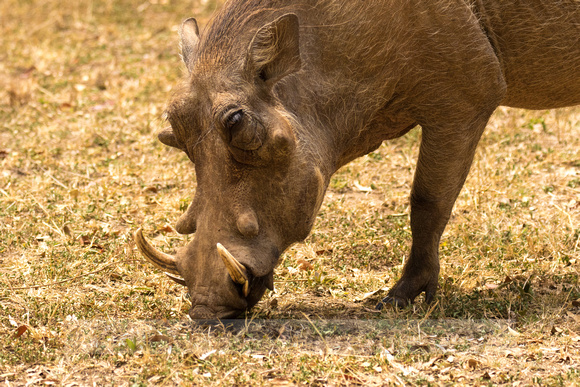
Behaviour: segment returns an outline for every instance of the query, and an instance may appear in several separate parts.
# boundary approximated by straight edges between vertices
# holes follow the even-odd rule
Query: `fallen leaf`
[[[550,352],[552,352],[557,353],[555,352],[559,352],[563,349],[560,347],[541,347],[539,348],[543,351]]]
[[[360,185],[358,181],[356,181],[355,180],[354,185],[359,191],[363,192],[367,192],[367,193],[372,191],[372,189],[373,188]]]
[[[112,109],[115,105],[114,101],[107,101],[104,103],[95,105],[90,108],[91,111],[99,112],[101,111],[108,110]]]
[[[68,237],[72,237],[72,232],[70,227],[68,226],[70,225],[64,225],[63,227],[63,231]]]
[[[100,245],[96,244],[93,244],[89,247],[94,250],[98,250],[101,254],[104,250],[104,247]]]
[[[362,301],[380,292],[385,292],[389,290],[388,286],[384,288],[379,289],[366,293],[365,293],[361,296],[355,299],[355,301]]]
[[[356,384],[362,385],[364,384],[356,370],[348,366],[346,367],[345,367],[342,374],[343,378],[352,382]]]
[[[29,328],[25,325],[20,325],[17,329],[17,333],[15,334],[15,338],[18,338],[24,334],[28,329]]]
[[[297,265],[299,269],[303,271],[307,271],[313,269],[313,265],[309,262],[302,258],[297,261]]]
[[[467,367],[472,369],[476,369],[480,364],[480,362],[475,359],[471,358],[467,360]]]
[[[166,225],[156,230],[159,232],[163,232],[170,233],[175,231],[171,225],[167,224]]]
[[[48,385],[48,386],[52,385],[56,385],[60,383],[60,380],[54,379],[43,379],[41,381],[43,385]]]
[[[170,337],[162,334],[156,334],[149,338],[149,342],[159,342],[164,341],[169,343],[173,340]]]
[[[512,348],[514,349],[509,349],[505,350],[505,357],[511,358],[510,357],[514,358],[518,358],[522,356],[523,352],[522,349],[518,348]]]
[[[429,368],[433,367],[437,361],[439,361],[443,359],[443,355],[439,355],[431,359],[426,364],[425,362],[424,367]]]
[[[19,68],[19,72],[20,70],[18,77],[21,79],[25,79],[30,77],[36,69],[36,68],[33,64],[32,66],[25,68]]]
[[[118,281],[123,279],[124,278],[121,274],[117,273],[112,273],[108,275],[110,276],[109,277],[113,280]]]
[[[207,352],[203,354],[199,357],[201,360],[205,360],[206,359],[215,353],[216,353],[216,350],[212,350],[212,351]]]
[[[290,274],[295,274],[299,272],[299,270],[293,267],[289,266],[288,265],[287,269]]]
[[[555,335],[558,334],[558,335],[563,333],[563,329],[560,328],[555,326],[554,324],[551,329],[551,335]]]
[[[568,311],[567,313],[568,317],[572,318],[576,323],[580,323],[580,316],[577,315],[573,313]]]

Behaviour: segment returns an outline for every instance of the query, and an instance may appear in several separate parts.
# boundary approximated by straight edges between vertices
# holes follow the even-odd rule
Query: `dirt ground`
[[[139,257],[131,235],[140,226],[158,248],[171,252],[190,239],[174,232],[174,224],[195,194],[195,174],[187,157],[158,143],[155,133],[165,126],[162,115],[172,88],[186,71],[179,58],[177,28],[183,19],[195,15],[203,26],[219,4],[211,1],[151,0],[81,0],[75,3],[4,0],[0,5],[0,270],[0,384],[8,386],[33,385],[317,385],[571,385],[580,383],[580,291],[578,280],[580,245],[580,108],[533,112],[506,108],[497,109],[481,142],[470,174],[440,245],[442,266],[439,294],[431,306],[419,300],[408,309],[376,311],[375,306],[399,276],[410,242],[408,198],[421,135],[420,128],[343,167],[333,178],[311,236],[286,251],[275,273],[275,286],[251,312],[236,321],[196,323],[189,321],[187,292]]]

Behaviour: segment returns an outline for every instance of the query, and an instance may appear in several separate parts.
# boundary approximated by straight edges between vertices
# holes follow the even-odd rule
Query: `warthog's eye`
[[[239,108],[239,106],[233,106],[224,113],[221,120],[221,124],[223,128],[223,137],[232,152],[238,152],[237,156],[241,156],[238,151],[254,151],[260,148],[266,138],[266,130],[262,123],[249,112]],[[250,155],[246,155],[238,158],[248,157]]]
[[[243,120],[244,114],[242,110],[238,110],[231,113],[227,114],[224,122],[224,126],[227,130],[231,130],[235,128],[235,126],[241,122]]]

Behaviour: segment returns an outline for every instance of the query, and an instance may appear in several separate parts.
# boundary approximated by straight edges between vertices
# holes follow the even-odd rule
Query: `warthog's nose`
[[[234,318],[241,314],[244,310],[228,309],[223,309],[217,312],[212,310],[208,307],[203,305],[196,305],[191,308],[189,312],[189,316],[194,320],[208,320],[221,319]]]

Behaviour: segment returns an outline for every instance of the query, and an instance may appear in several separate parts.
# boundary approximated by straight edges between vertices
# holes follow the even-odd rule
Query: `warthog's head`
[[[192,318],[233,318],[257,303],[267,289],[273,289],[273,271],[282,252],[293,243],[304,239],[310,231],[328,181],[313,158],[305,137],[287,97],[283,106],[280,97],[280,85],[290,83],[291,75],[301,70],[298,19],[294,14],[286,14],[265,24],[254,26],[251,18],[245,23],[232,24],[226,35],[215,31],[217,23],[228,23],[226,15],[200,37],[195,19],[186,19],[180,30],[183,58],[189,72],[187,79],[176,92],[168,106],[166,113],[170,126],[159,134],[160,141],[185,152],[195,165],[197,184],[196,196],[188,209],[177,222],[176,229],[181,234],[195,233],[195,238],[173,256],[159,252],[146,242],[139,230],[136,234],[137,245],[143,254],[177,281],[188,287],[193,305],[189,313]]]

